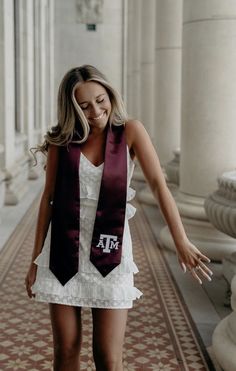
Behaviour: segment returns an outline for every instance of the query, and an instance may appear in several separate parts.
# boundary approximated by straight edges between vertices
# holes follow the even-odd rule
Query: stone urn
[[[223,259],[223,274],[230,285],[231,282],[231,305],[233,312],[222,320],[217,326],[213,334],[213,347],[216,358],[225,371],[236,371],[236,251]],[[231,237],[236,238],[236,171],[231,171],[223,174],[218,180],[219,189],[208,197],[205,202],[205,208],[207,216],[213,225],[218,229]]]
[[[206,199],[205,204],[205,208],[207,216],[211,223],[218,229],[231,237],[236,238],[236,171],[233,171],[224,173],[218,180],[219,189],[212,194]]]

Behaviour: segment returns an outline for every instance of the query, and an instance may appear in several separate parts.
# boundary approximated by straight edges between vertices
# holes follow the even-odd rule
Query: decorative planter
[[[206,199],[205,204],[205,208],[207,216],[211,223],[218,229],[231,237],[236,238],[236,171],[231,171],[223,174],[218,180],[219,189],[212,194]]]
[[[216,358],[225,371],[234,371],[236,368],[236,342],[233,340],[236,339],[236,251],[223,260],[223,273],[228,282],[231,283],[231,290],[232,294],[231,299],[231,305],[233,312],[218,324],[213,334],[213,347]],[[205,202],[205,208],[207,216],[213,225],[218,229],[231,237],[236,238],[236,171],[231,171],[223,174],[218,180],[219,189],[208,197]]]

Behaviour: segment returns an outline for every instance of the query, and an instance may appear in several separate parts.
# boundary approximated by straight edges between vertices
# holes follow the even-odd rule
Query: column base
[[[140,167],[138,166],[136,166],[134,172],[133,176],[133,180],[144,183],[146,182],[146,180],[142,171]]]
[[[166,174],[167,174],[167,179],[168,179],[170,183],[174,183],[177,186],[179,186],[179,175],[180,157],[180,149],[177,149],[173,151],[174,155],[174,159],[169,162],[164,166]]]
[[[25,156],[19,160],[11,169],[6,171],[5,176],[6,181],[5,200],[5,205],[16,205],[20,201],[27,191],[28,189],[27,178],[28,180],[28,158]]]
[[[4,175],[2,171],[0,171],[0,209],[3,206],[4,202],[5,187],[4,180]]]
[[[138,198],[140,202],[146,204],[159,207],[158,206],[158,203],[150,189],[148,185],[146,185],[138,194]],[[178,192],[178,188],[175,184],[171,183],[168,183],[168,187],[174,198],[175,198]]]
[[[236,318],[235,317],[236,313],[232,312],[229,316],[226,317],[219,323],[214,331],[212,340],[213,344],[213,348],[215,357],[216,357],[217,361],[220,365],[225,371],[235,371],[236,359],[236,343],[231,339],[234,339],[236,335],[231,333],[233,329],[229,331],[229,327],[232,326],[232,322],[236,322]]]
[[[233,253],[226,257],[225,258],[223,261],[223,274],[229,284],[231,284],[233,278],[236,274],[236,252],[233,252]]]
[[[186,233],[191,241],[203,254],[207,256],[213,261],[221,261],[229,254],[236,251],[236,241],[230,238],[216,230],[210,223],[204,222],[199,222],[199,226],[197,221],[189,220],[182,218],[182,220]],[[161,245],[166,248],[176,251],[175,245],[171,235],[167,226],[162,229],[160,233],[160,237]]]
[[[176,201],[181,217],[186,233],[191,241],[199,248],[201,252],[209,257],[212,261],[221,261],[230,254],[236,251],[236,240],[217,230],[207,219],[204,208],[204,199],[202,198],[185,195],[179,193]],[[168,227],[164,227],[160,233],[161,244],[165,247],[175,251],[176,249],[171,235],[169,231]]]
[[[155,206],[158,206],[157,202],[147,184],[138,194],[138,200],[142,203]]]

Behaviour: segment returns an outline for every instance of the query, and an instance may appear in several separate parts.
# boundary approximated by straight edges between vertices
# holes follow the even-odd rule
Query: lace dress
[[[69,281],[63,287],[60,283],[49,269],[50,237],[50,230],[41,253],[35,261],[38,267],[36,280],[31,290],[36,294],[35,300],[45,302],[56,303],[83,307],[104,308],[131,308],[134,300],[138,298],[142,295],[141,291],[134,287],[133,275],[139,271],[133,260],[132,245],[128,221],[134,215],[136,210],[131,204],[127,203],[123,240],[121,264],[105,277],[101,275],[90,261],[90,249],[94,223],[103,169],[103,163],[99,166],[94,166],[81,152],[80,163],[80,196],[81,200],[80,211],[80,233],[79,266],[78,273]],[[130,201],[135,195],[135,191],[129,187],[134,168],[134,164],[131,158],[127,147],[128,176],[127,187],[127,201]]]

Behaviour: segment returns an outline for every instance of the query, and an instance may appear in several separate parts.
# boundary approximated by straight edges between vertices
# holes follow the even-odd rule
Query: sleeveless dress
[[[90,261],[90,254],[91,242],[97,206],[102,175],[104,163],[99,166],[93,165],[81,152],[80,161],[80,234],[79,259],[79,266],[78,273],[69,281],[63,287],[60,283],[49,269],[50,241],[50,229],[40,255],[36,258],[35,262],[38,266],[36,280],[32,288],[33,293],[35,293],[35,300],[44,302],[86,307],[114,309],[131,308],[134,300],[138,298],[142,295],[141,291],[134,287],[133,274],[137,273],[138,269],[133,260],[132,245],[128,221],[134,215],[136,210],[132,205],[127,202],[123,239],[122,256],[120,265],[105,277],[101,275]],[[130,183],[134,168],[134,164],[130,156],[128,146],[127,147],[127,201],[130,201],[135,195],[135,191],[130,187]]]

